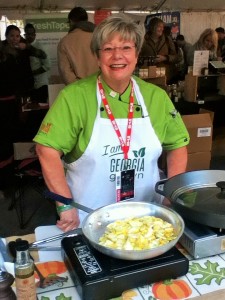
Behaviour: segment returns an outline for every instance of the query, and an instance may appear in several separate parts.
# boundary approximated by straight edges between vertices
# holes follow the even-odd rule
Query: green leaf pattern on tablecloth
[[[192,262],[189,267],[189,273],[193,275],[202,275],[202,277],[200,278],[195,278],[196,284],[199,285],[204,285],[202,284],[210,285],[213,279],[215,279],[215,281],[219,286],[221,283],[223,279],[224,281],[225,277],[225,268],[219,268],[219,264],[217,262],[213,263],[208,260],[204,263],[205,267],[202,267],[199,263],[195,262]]]
[[[60,293],[60,295],[55,297],[56,300],[72,300],[72,297],[71,296],[67,297],[63,294],[65,293]],[[50,300],[50,298],[48,297],[43,296],[42,295],[41,300]]]
[[[65,293],[62,293],[54,299],[59,300],[72,300],[72,297],[67,297],[63,294]]]
[[[218,255],[207,258],[196,260],[189,260],[189,271],[186,275],[178,278],[185,281],[189,285],[192,290],[192,294],[185,299],[193,298],[197,296],[212,292],[219,289],[225,289],[225,254],[223,255]],[[45,290],[38,288],[38,300],[52,300],[57,298],[57,300],[74,299],[80,299],[74,286],[72,279],[68,271],[63,275],[68,276],[69,280],[65,284],[63,291],[56,285],[49,287]],[[110,300],[156,300],[152,291],[152,284],[149,284],[123,292],[123,295],[116,295],[116,297]]]

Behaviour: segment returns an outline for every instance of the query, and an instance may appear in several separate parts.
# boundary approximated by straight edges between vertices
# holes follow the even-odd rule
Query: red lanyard
[[[125,143],[123,139],[117,123],[111,110],[108,102],[105,96],[104,90],[101,82],[99,78],[98,79],[98,85],[101,97],[108,116],[117,135],[120,142],[121,147],[124,154],[124,159],[128,159],[128,154],[130,146],[131,137],[132,129],[132,124],[134,112],[134,96],[133,83],[131,80],[131,91],[129,105],[128,115],[128,119],[126,137],[126,141]]]

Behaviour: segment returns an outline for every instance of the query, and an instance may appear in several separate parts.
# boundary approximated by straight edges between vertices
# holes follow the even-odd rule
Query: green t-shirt
[[[39,130],[34,139],[35,142],[50,147],[63,152],[66,162],[70,163],[79,158],[84,152],[90,140],[98,108],[96,92],[97,86],[97,73],[87,78],[80,80],[65,87],[60,93],[45,117]],[[181,117],[174,107],[166,92],[162,89],[152,84],[146,82],[137,77],[134,77],[139,87],[147,108],[153,128],[161,143],[164,150],[172,150],[189,144],[189,136]],[[106,97],[115,118],[127,118],[131,85],[127,89],[122,95],[114,92],[102,81]],[[142,118],[142,111],[135,98],[135,103],[134,118]],[[102,104],[100,108],[101,117],[108,118]]]

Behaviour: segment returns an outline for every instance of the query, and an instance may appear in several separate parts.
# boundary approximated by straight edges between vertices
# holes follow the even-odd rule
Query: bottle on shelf
[[[172,84],[172,101],[174,102],[178,102],[179,98],[178,100],[177,85],[178,84]]]
[[[170,99],[172,100],[172,86],[171,85],[167,85],[167,93]]]
[[[30,256],[29,251],[29,245],[28,241],[19,239],[17,240],[16,241],[16,251],[15,272],[15,276],[16,290],[17,300],[36,300],[37,298],[36,294],[36,290],[34,274],[34,263]]]
[[[177,86],[177,90],[178,100],[180,100],[184,98],[184,90],[185,82],[183,81],[178,81]]]

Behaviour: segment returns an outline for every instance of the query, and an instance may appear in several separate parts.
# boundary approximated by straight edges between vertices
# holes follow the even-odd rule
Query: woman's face
[[[21,32],[15,29],[12,29],[8,34],[6,37],[6,39],[9,45],[14,48],[15,46],[19,44],[21,38],[20,33]]]
[[[210,35],[206,36],[206,37],[203,42],[204,46],[207,50],[210,50],[211,49],[213,45],[213,41],[211,35]]]
[[[104,43],[99,51],[98,63],[102,73],[103,78],[110,87],[110,83],[115,83],[117,82],[121,84],[121,82],[128,84],[131,76],[135,68],[137,61],[137,54],[135,45],[133,41],[125,41],[121,39],[120,33],[115,33],[110,37],[108,41]]]

